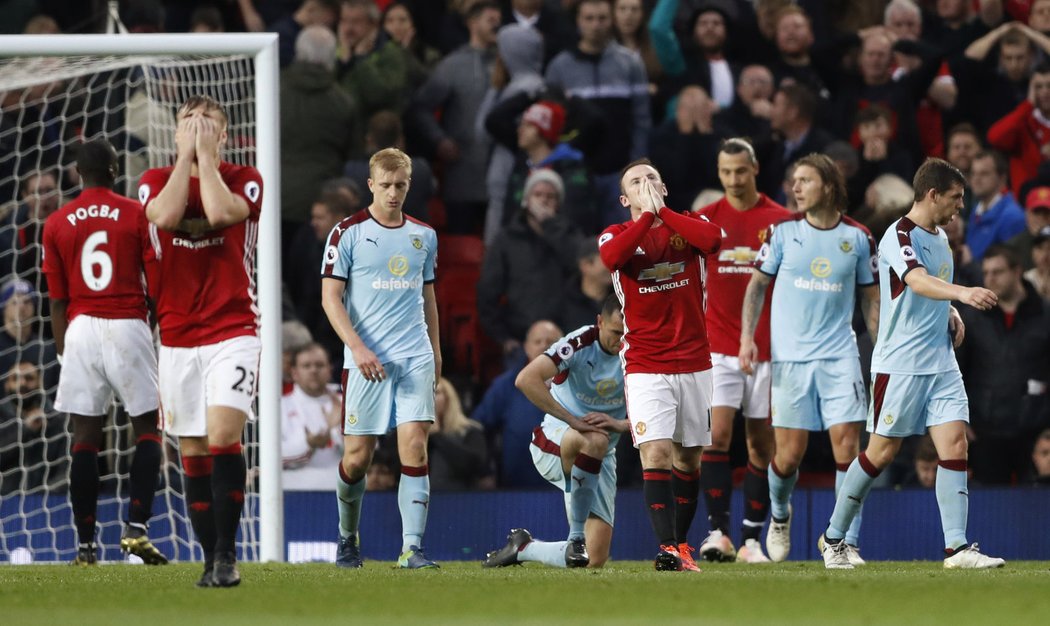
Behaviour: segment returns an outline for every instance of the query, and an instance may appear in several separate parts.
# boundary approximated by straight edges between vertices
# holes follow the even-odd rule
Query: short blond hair
[[[369,159],[369,175],[374,178],[375,173],[377,169],[389,172],[393,172],[400,169],[405,169],[410,177],[412,170],[411,158],[404,152],[396,148],[390,147],[377,152]]]

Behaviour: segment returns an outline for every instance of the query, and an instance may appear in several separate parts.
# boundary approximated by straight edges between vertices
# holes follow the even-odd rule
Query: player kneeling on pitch
[[[530,448],[535,466],[542,476],[565,493],[569,532],[567,540],[558,542],[534,541],[526,529],[512,529],[505,547],[488,554],[483,566],[498,567],[534,561],[557,567],[601,567],[608,560],[613,527],[616,486],[616,447],[620,434],[628,432],[622,368],[618,356],[624,331],[621,305],[614,294],[606,299],[596,325],[582,327],[556,342],[540,357],[533,360],[517,376],[516,385],[537,407],[547,412],[542,425],[534,430]]]
[[[49,217],[44,228],[44,268],[50,293],[52,325],[58,354],[63,362],[56,399],[56,409],[70,413],[74,431],[70,472],[70,497],[80,545],[73,565],[94,565],[98,554],[95,542],[97,500],[99,491],[98,454],[103,442],[102,424],[115,393],[130,416],[136,439],[135,455],[130,471],[130,500],[127,521],[120,548],[152,565],[167,564],[167,560],[152,544],[146,534],[161,460],[161,440],[157,429],[158,393],[157,358],[147,320],[147,302],[142,279],[145,260],[150,249],[146,216],[139,203],[112,192],[118,171],[118,157],[111,144],[101,139],[88,142],[79,147],[76,164],[82,180],[83,193]]]

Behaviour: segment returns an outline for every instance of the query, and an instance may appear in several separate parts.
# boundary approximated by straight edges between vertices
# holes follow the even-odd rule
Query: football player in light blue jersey
[[[827,569],[851,569],[844,537],[877,475],[897,456],[904,436],[923,434],[928,429],[940,458],[935,487],[945,546],[944,568],[982,569],[1005,566],[1005,560],[980,554],[976,543],[968,544],[966,533],[968,508],[966,427],[969,413],[965,387],[952,349],[963,341],[964,329],[961,318],[948,302],[955,300],[984,311],[998,304],[994,292],[980,287],[969,288],[952,284],[953,259],[943,227],[953,220],[962,207],[966,179],[958,169],[943,160],[930,158],[918,169],[913,182],[915,203],[906,215],[889,226],[879,245],[880,325],[872,363],[872,397],[867,429],[872,433],[866,449],[849,467],[827,529],[817,541]]]
[[[559,340],[540,357],[530,362],[517,376],[516,385],[535,405],[547,413],[541,426],[534,430],[531,450],[535,466],[542,476],[565,493],[569,532],[567,541],[553,542],[535,541],[526,529],[512,529],[505,547],[490,553],[483,565],[487,567],[507,566],[527,561],[535,561],[558,567],[601,567],[608,559],[613,527],[616,484],[616,444],[621,433],[628,431],[623,373],[619,355],[624,331],[621,305],[614,294],[606,299],[596,325],[582,327]]]
[[[772,518],[765,543],[771,560],[784,561],[790,553],[791,494],[798,479],[798,467],[806,451],[810,431],[828,431],[837,468],[836,489],[840,487],[850,464],[858,455],[861,426],[866,416],[866,397],[852,321],[857,292],[863,297],[866,323],[872,338],[878,333],[878,285],[875,277],[876,245],[868,230],[842,213],[847,202],[845,180],[834,162],[824,154],[811,154],[797,161],[793,176],[793,191],[801,213],[774,227],[772,235],[760,250],[742,309],[740,366],[749,369],[758,357],[753,338],[768,287],[776,276],[771,305],[772,388],[771,393],[772,419],[777,447],[768,471]],[[858,548],[860,519],[858,514],[846,535],[849,557],[854,564],[863,564]]]
[[[429,427],[434,420],[435,383],[442,375],[437,310],[433,284],[437,252],[436,234],[429,226],[401,212],[411,180],[411,161],[405,153],[393,148],[379,151],[371,158],[368,184],[374,199],[369,207],[339,222],[330,233],[322,262],[322,304],[330,323],[345,345],[343,384],[344,450],[337,483],[340,541],[336,563],[343,567],[362,567],[357,534],[366,479],[377,437],[386,433],[392,420],[396,423],[401,470],[398,499],[403,525],[403,547],[397,564],[403,568],[432,568],[438,566],[424,555],[422,545],[430,494],[426,451]]]

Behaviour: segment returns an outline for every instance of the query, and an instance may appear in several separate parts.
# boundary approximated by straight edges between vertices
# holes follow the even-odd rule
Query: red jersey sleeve
[[[55,237],[56,224],[52,219],[48,219],[45,223],[43,237],[43,252],[42,269],[47,278],[49,296],[55,300],[68,300],[68,286]]]
[[[229,178],[224,180],[232,193],[242,198],[247,202],[249,209],[248,219],[257,220],[260,214],[262,201],[263,183],[260,173],[254,167],[240,167]]]
[[[692,214],[680,214],[665,206],[659,212],[661,219],[695,248],[704,254],[710,254],[718,251],[722,240],[722,233],[721,228],[714,224],[704,215]]]
[[[628,225],[618,224],[608,227],[598,238],[599,252],[604,265],[611,271],[617,271],[632,258],[637,248],[655,221],[655,215],[646,211],[635,221]]]
[[[138,191],[138,198],[140,203],[144,209],[148,207],[149,202],[153,200],[162,190],[166,184],[169,178],[169,174],[161,169],[151,169],[144,173],[140,180]]]

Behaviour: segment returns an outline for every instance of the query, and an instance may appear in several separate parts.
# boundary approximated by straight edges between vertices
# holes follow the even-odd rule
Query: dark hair
[[[945,193],[955,186],[966,187],[966,178],[958,168],[943,159],[929,157],[918,169],[913,179],[914,198],[916,202],[922,201],[931,189],[939,194]]]
[[[577,247],[576,254],[577,261],[593,258],[599,254],[599,249],[597,239],[593,237],[586,237],[582,239]]]
[[[1016,29],[1011,28],[1005,32],[999,42],[1000,47],[1004,45],[1022,45],[1031,51],[1034,47],[1032,43],[1024,33]]]
[[[976,138],[979,144],[982,144],[982,139],[981,135],[971,123],[967,122],[962,122],[951,127],[946,135],[946,143],[950,143],[952,137],[958,134],[967,134]]]
[[[1005,156],[998,151],[989,149],[982,149],[974,156],[973,160],[984,159],[988,158],[992,159],[997,174],[1001,177],[1007,176],[1009,172],[1009,165]]]
[[[611,293],[606,298],[603,303],[601,314],[602,317],[608,319],[614,314],[622,311],[622,305],[615,293]]]
[[[630,162],[621,169],[619,178],[620,182],[620,189],[621,193],[624,193],[623,178],[628,170],[639,165],[647,165],[656,168],[650,160],[646,157],[641,157]]]
[[[818,102],[816,96],[813,91],[801,84],[792,82],[793,83],[781,84],[777,91],[783,94],[790,104],[795,107],[800,117],[808,121],[813,120],[816,114]]]
[[[719,148],[719,153],[724,153],[728,155],[742,154],[747,154],[751,164],[758,165],[757,157],[754,149],[752,145],[748,140],[738,137],[731,137],[723,140]]]
[[[1032,71],[1032,75],[1039,74],[1044,74],[1042,75],[1050,74],[1050,61],[1043,60],[1036,64]]]
[[[324,205],[329,213],[334,216],[345,217],[350,215],[357,208],[352,200],[344,193],[337,191],[322,193],[315,203]]]
[[[1000,244],[994,244],[985,250],[982,261],[997,257],[1003,258],[1006,262],[1009,269],[1014,270],[1021,268],[1021,259],[1015,250],[1007,246]]]
[[[118,156],[115,149],[107,140],[99,138],[81,144],[76,151],[76,166],[84,182],[84,187],[102,186],[112,188],[119,170],[118,163]]]
[[[467,23],[479,17],[483,13],[488,10],[493,10],[500,11],[499,5],[493,0],[478,0],[469,7],[465,13],[464,19]]]
[[[327,360],[328,356],[328,353],[324,346],[318,342],[314,341],[310,341],[294,350],[291,356],[291,363],[294,368],[300,355],[314,350],[319,349],[324,353]]]
[[[848,209],[848,198],[844,176],[839,168],[831,158],[821,153],[812,153],[795,161],[794,166],[796,168],[803,165],[808,166],[816,170],[824,185],[831,186],[830,196],[824,200],[837,210],[844,212]]]
[[[190,29],[198,25],[203,25],[211,31],[216,32],[224,31],[225,27],[221,12],[215,6],[209,5],[204,5],[196,8],[193,12],[190,19]]]
[[[198,94],[188,97],[179,108],[177,113],[181,114],[202,107],[206,110],[217,110],[221,115],[225,123],[229,123],[229,117],[222,104],[214,98],[205,94]]]
[[[888,123],[892,123],[892,113],[888,108],[881,104],[876,103],[868,106],[862,109],[857,113],[856,120],[856,124],[858,125],[874,122],[880,119],[885,119]]]
[[[398,147],[403,138],[403,129],[400,116],[390,110],[381,110],[374,114],[368,121],[367,134],[373,142],[375,150],[391,147]]]

